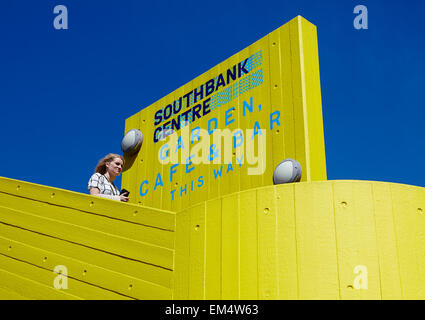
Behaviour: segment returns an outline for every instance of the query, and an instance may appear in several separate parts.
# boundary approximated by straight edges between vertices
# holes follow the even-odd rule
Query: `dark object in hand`
[[[128,190],[124,189],[122,189],[120,195],[123,195],[128,197],[130,192]]]

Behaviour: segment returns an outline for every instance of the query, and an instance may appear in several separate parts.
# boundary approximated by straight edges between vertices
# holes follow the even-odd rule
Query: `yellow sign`
[[[123,175],[122,186],[131,191],[132,197],[131,201],[152,207],[177,211],[203,201],[240,191],[273,184],[273,173],[276,166],[286,158],[296,159],[301,165],[303,173],[301,181],[326,180],[326,169],[322,117],[316,27],[301,17],[297,17],[278,29],[126,120],[125,132],[138,128],[144,135],[143,145],[137,155],[126,159],[127,164]]]

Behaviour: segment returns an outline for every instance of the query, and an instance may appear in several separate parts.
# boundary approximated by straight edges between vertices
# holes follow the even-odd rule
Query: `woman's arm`
[[[115,196],[111,195],[100,194],[100,190],[97,188],[95,187],[90,189],[90,195],[92,195],[96,196],[110,199],[120,201],[126,202],[128,201],[128,197],[122,195],[118,196],[119,195]]]

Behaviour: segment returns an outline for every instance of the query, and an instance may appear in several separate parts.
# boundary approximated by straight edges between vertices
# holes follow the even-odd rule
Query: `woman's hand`
[[[128,202],[129,198],[128,199],[127,193],[120,195],[120,201],[127,202]]]

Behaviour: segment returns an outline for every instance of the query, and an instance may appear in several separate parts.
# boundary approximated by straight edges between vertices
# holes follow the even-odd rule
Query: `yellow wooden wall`
[[[387,299],[425,299],[425,213],[425,189],[406,185],[379,182],[359,181],[327,181],[263,187],[229,195],[202,203],[178,213],[176,225],[176,280],[174,299]],[[367,289],[361,289],[354,280],[361,275],[355,266],[365,266],[367,271]]]
[[[300,162],[303,172],[302,181],[326,180],[326,168],[321,101],[319,66],[316,27],[302,17],[298,16],[289,22],[223,62],[156,102],[126,120],[125,132],[135,128],[142,131],[144,138],[142,148],[136,156],[126,158],[127,163],[123,173],[122,186],[132,193],[131,202],[153,207],[175,211],[179,211],[195,204],[227,194],[273,184],[272,178],[275,167],[285,158],[293,158]],[[162,165],[158,159],[158,153],[164,142],[153,143],[154,123],[155,112],[234,65],[260,51],[262,52],[262,61],[263,79],[262,84],[241,95],[236,99],[212,111],[207,115],[190,124],[190,130],[197,126],[207,129],[209,118],[218,117],[218,129],[252,129],[257,120],[266,136],[266,171],[260,175],[249,175],[246,169],[250,166],[245,162],[240,168],[236,160],[237,153],[235,149],[232,160],[233,170],[226,174],[228,166],[223,164],[223,176],[216,180],[212,170],[219,169],[221,165],[213,164],[198,164],[190,174],[185,174],[185,162],[181,161],[171,183],[169,179],[171,165]],[[225,127],[225,111],[232,106],[236,108],[233,123]],[[280,125],[270,130],[270,113],[280,111]],[[246,116],[242,115],[244,101],[249,102],[253,96],[254,111]],[[153,191],[158,172],[161,174],[164,185]],[[140,196],[140,187],[143,180],[149,180],[149,185],[144,185],[143,190],[149,189],[148,195]],[[204,184],[200,189],[196,187],[198,176],[203,176]],[[178,195],[183,185],[187,185],[187,195]],[[195,191],[190,191],[192,180],[195,184]],[[177,190],[173,201],[170,191]],[[259,112],[258,104],[263,105]]]
[[[172,278],[173,274],[175,213],[133,205],[64,190],[4,178],[0,178],[0,299],[172,299]],[[57,274],[53,273],[54,267],[64,265],[68,272],[68,289],[57,290],[54,286],[54,280]]]
[[[423,285],[425,281],[425,189],[406,185],[365,181],[335,181],[309,182],[256,188],[210,200],[175,213],[115,201],[10,179],[0,178],[0,299],[276,299],[425,299]],[[59,264],[68,268],[68,289],[56,290],[53,284],[56,275],[53,271]],[[356,266],[367,267],[368,289],[356,289]]]

